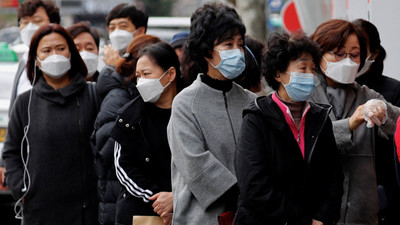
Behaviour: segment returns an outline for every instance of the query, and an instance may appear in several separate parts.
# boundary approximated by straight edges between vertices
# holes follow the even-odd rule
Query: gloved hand
[[[381,100],[375,99],[371,99],[365,103],[363,111],[364,120],[367,122],[367,127],[371,129],[374,125],[381,126],[381,125],[386,123],[387,119],[387,107],[385,102]]]

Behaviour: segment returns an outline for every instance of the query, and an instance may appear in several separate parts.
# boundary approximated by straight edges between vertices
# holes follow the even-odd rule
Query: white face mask
[[[136,86],[143,100],[146,102],[154,103],[157,102],[164,90],[171,83],[168,83],[164,88],[162,85],[160,81],[167,73],[170,70],[167,70],[161,77],[157,79],[139,78]]]
[[[21,37],[22,41],[25,45],[29,47],[32,37],[35,32],[39,27],[39,26],[31,22],[27,24],[20,32]]]
[[[133,39],[134,37],[134,33],[138,30],[136,30],[133,32],[129,32],[125,30],[121,30],[117,29],[112,32],[111,32],[109,36],[112,46],[114,49],[115,50],[121,50],[127,47]]]
[[[58,79],[62,77],[69,71],[71,67],[71,63],[69,58],[67,58],[64,56],[56,54],[46,57],[42,62],[38,57],[37,59],[40,63],[41,64],[39,67],[45,75],[46,75],[55,79]]]
[[[359,64],[356,63],[349,58],[346,58],[340,61],[336,62],[330,62],[325,59],[325,57],[322,58],[327,62],[327,67],[326,72],[321,66],[321,70],[324,71],[326,76],[339,83],[344,84],[349,84],[354,83],[357,73],[358,67],[359,69]]]
[[[357,78],[358,77],[362,75],[368,71],[373,62],[375,62],[375,60],[369,60],[370,56],[371,58],[372,53],[370,53],[368,57],[366,59],[364,65],[361,69],[357,74]]]
[[[88,72],[87,77],[92,77],[97,70],[98,62],[98,55],[87,51],[81,51],[80,54],[82,58],[86,65]]]

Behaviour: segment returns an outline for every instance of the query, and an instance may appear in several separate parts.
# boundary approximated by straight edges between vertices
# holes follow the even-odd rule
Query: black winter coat
[[[95,165],[98,181],[97,185],[99,198],[98,217],[98,221],[100,225],[115,225],[116,209],[116,204],[121,186],[116,176],[115,171],[113,152],[114,152],[114,139],[110,137],[110,133],[117,117],[117,110],[125,104],[131,99],[129,91],[124,85],[124,77],[117,73],[113,67],[105,67],[101,72],[96,85],[98,93],[103,100],[101,104],[100,110],[96,119],[94,127],[94,131],[91,137],[91,143],[95,161]]]
[[[238,201],[238,208],[234,223],[236,225],[247,224],[255,225],[272,224],[277,225],[289,224],[310,225],[313,218],[327,224],[332,224],[339,219],[343,180],[340,170],[337,148],[332,130],[332,124],[328,116],[329,108],[310,103],[311,107],[306,116],[305,125],[305,158],[303,159],[300,149],[278,105],[269,97],[259,97],[244,110],[244,117],[237,147],[236,164],[236,172],[240,193]]]
[[[123,187],[117,202],[117,208],[116,225],[123,224],[128,225],[132,224],[132,215],[145,215],[158,216],[154,211],[152,204],[154,202],[148,199],[153,195],[162,191],[171,192],[171,159],[170,150],[168,144],[166,131],[170,115],[170,110],[158,118],[164,120],[155,127],[147,127],[146,122],[153,119],[149,115],[150,109],[156,107],[151,103],[145,103],[139,95],[118,111],[118,118],[111,135],[117,142],[114,154],[114,159],[116,163],[116,173]],[[157,144],[163,143],[164,148],[156,151],[150,147],[155,145],[150,143],[150,139],[157,140]],[[153,137],[148,136],[153,135]]]
[[[21,144],[24,134],[24,129],[28,124],[28,115],[30,115],[30,125],[27,133],[28,141],[24,141],[23,153],[26,160],[27,156],[27,144],[29,140],[29,154],[28,169],[30,180],[26,179],[27,189],[23,204],[23,224],[54,225],[83,225],[96,224],[97,209],[96,179],[89,139],[93,129],[93,125],[96,115],[95,105],[91,101],[86,82],[81,74],[74,74],[72,82],[67,86],[55,91],[40,75],[32,90],[32,97],[29,101],[31,91],[26,92],[17,97],[10,118],[3,154],[6,170],[6,181],[15,199],[21,198],[24,193],[23,175],[24,171],[21,156]],[[31,106],[28,114],[28,105]]]

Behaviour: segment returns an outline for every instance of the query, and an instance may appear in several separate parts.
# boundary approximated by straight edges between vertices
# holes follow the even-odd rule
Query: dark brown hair
[[[135,75],[136,67],[136,63],[139,50],[149,45],[160,42],[161,40],[157,37],[151,35],[145,35],[147,34],[142,35],[139,35],[133,39],[127,48],[126,52],[123,58],[118,61],[116,65],[116,72],[123,76],[128,77],[128,81],[134,79],[135,84],[136,82]]]
[[[347,21],[339,19],[331,19],[324,22],[319,25],[311,36],[310,36],[314,41],[318,43],[323,54],[336,48],[338,49],[342,48],[350,35],[355,34],[358,39],[360,47],[360,61],[361,63],[359,68],[361,69],[364,63],[366,56],[366,40],[364,34],[358,27],[351,23]]]
[[[42,25],[34,34],[32,38],[28,56],[28,59],[26,67],[27,71],[27,75],[32,85],[34,76],[35,63],[37,56],[37,49],[40,41],[43,37],[52,33],[57,33],[64,37],[68,45],[70,53],[71,67],[69,74],[71,78],[78,73],[84,77],[86,77],[87,73],[87,69],[85,64],[80,55],[70,34],[61,26],[57,24],[51,24],[47,25]],[[41,74],[41,70],[36,67],[37,75]]]
[[[93,38],[97,47],[98,51],[99,49],[99,34],[97,30],[95,28],[91,27],[91,23],[88,21],[81,21],[83,22],[79,22],[67,28],[68,33],[69,32],[73,39],[74,39],[79,35],[86,32],[90,34]]]
[[[18,9],[18,26],[22,17],[31,16],[35,13],[38,8],[42,7],[44,8],[49,19],[50,23],[55,23],[59,24],[60,22],[60,17],[59,8],[57,8],[55,4],[51,1],[33,0],[27,0],[22,3]]]

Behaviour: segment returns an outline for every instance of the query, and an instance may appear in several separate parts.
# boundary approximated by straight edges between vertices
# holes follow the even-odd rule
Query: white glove
[[[364,119],[367,123],[367,127],[371,129],[374,125],[381,126],[381,125],[386,123],[387,119],[387,106],[385,102],[381,100],[376,99],[372,99],[368,101],[364,104],[363,112]]]

